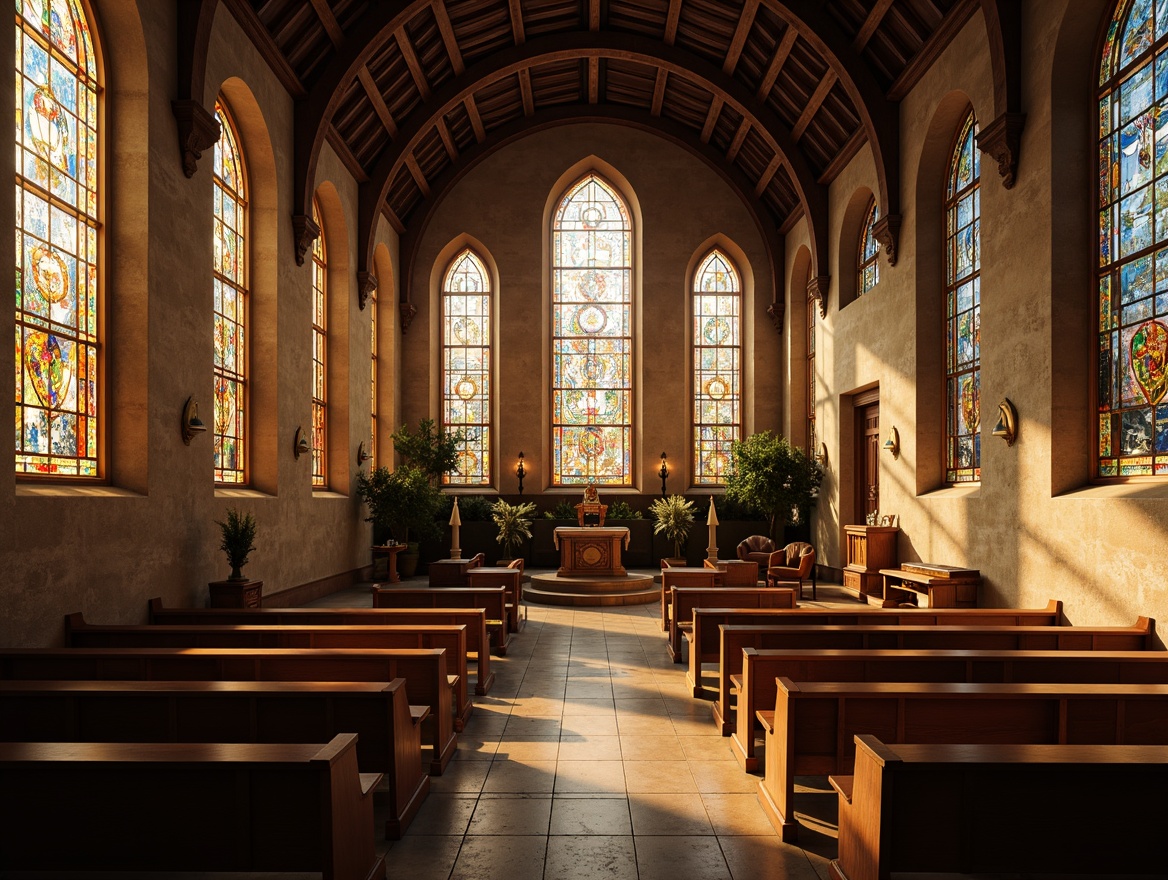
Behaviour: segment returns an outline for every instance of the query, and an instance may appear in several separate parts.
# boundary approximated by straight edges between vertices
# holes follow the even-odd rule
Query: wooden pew
[[[796,683],[780,677],[774,710],[757,713],[766,733],[765,776],[759,783],[759,798],[770,821],[786,842],[796,842],[799,828],[793,817],[795,775],[822,776],[852,772],[855,757],[854,736],[865,732],[887,743],[1014,743],[1168,745],[1168,685],[968,683],[810,682]]]
[[[857,736],[855,776],[830,778],[840,797],[838,858],[830,863],[829,875],[837,880],[875,880],[903,874],[1025,876],[1163,876],[1167,855],[1163,832],[1168,819],[1168,802],[1162,794],[1168,781],[1168,747],[1148,745],[921,744],[888,746],[874,736]]]
[[[781,676],[800,683],[821,681],[1081,683],[1148,684],[1168,684],[1168,651],[999,651],[977,650],[838,650],[790,649],[762,651],[747,647],[739,683],[735,730],[731,738],[731,750],[744,768],[750,771],[757,769],[754,738],[755,713],[773,707],[777,691],[776,679]]]
[[[367,627],[345,626],[269,626],[223,625],[181,626],[176,625],[114,626],[87,624],[79,612],[65,616],[66,642],[70,647],[149,647],[360,648],[390,649],[403,648],[445,648],[453,684],[453,705],[455,729],[460,732],[473,712],[473,705],[467,693],[466,626],[377,626]]]
[[[667,632],[669,628],[672,592],[672,587],[689,587],[712,588],[723,586],[723,571],[706,567],[670,567],[666,566],[661,569],[661,629]]]
[[[694,609],[707,606],[746,608],[771,608],[794,609],[796,605],[796,590],[792,588],[726,588],[672,587],[671,592],[668,646],[673,663],[683,663],[685,658],[681,643],[682,633],[690,628]]]
[[[481,566],[468,572],[468,586],[475,589],[497,587],[503,586],[507,591],[506,605],[508,626],[508,633],[520,633],[526,622],[526,609],[523,603],[523,570],[518,568]]]
[[[853,650],[858,649],[904,649],[1019,650],[1137,651],[1151,649],[1154,635],[1154,621],[1142,616],[1130,627],[982,626],[914,626],[772,626],[730,625],[720,627],[720,655],[717,698],[712,709],[714,720],[726,736],[734,726],[731,680],[742,672],[743,650],[748,647],[764,650],[807,648]]]
[[[486,613],[484,609],[464,608],[437,609],[433,608],[405,608],[385,609],[363,608],[271,608],[247,609],[164,608],[160,597],[149,600],[149,619],[151,623],[163,625],[254,625],[395,626],[466,625],[467,658],[476,662],[475,694],[486,695],[494,683],[486,624]]]
[[[492,646],[500,656],[505,656],[510,637],[508,623],[506,587],[465,588],[434,588],[387,587],[373,586],[372,591],[372,603],[374,608],[413,608],[422,607],[445,608],[483,608],[486,614],[486,623]]]
[[[375,854],[371,792],[381,774],[358,774],[355,734],[340,734],[326,744],[59,743],[0,743],[0,791],[19,792],[21,796],[0,798],[0,856],[6,871],[321,871],[325,880],[371,880],[386,877],[384,859]]]
[[[384,832],[388,839],[400,839],[430,790],[430,778],[421,768],[421,723],[429,714],[428,707],[408,705],[405,678],[387,682],[42,681],[0,681],[0,742],[205,742],[292,743],[331,738],[342,732],[357,734],[357,762],[361,771],[383,773],[388,780],[389,813]]]
[[[423,742],[434,748],[429,771],[436,776],[442,773],[458,746],[452,718],[452,690],[447,673],[446,649],[352,649],[160,648],[74,648],[70,649],[0,649],[0,680],[194,680],[217,681],[389,681],[401,677],[406,679],[410,702],[429,706],[430,714],[423,727]]]

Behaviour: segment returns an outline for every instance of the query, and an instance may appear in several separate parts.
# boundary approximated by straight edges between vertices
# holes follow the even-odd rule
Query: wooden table
[[[387,582],[392,583],[400,582],[400,577],[397,571],[396,558],[399,553],[405,551],[408,545],[404,544],[388,544],[379,546],[372,546],[371,551],[374,569],[373,576],[376,580],[376,562],[379,557],[385,557],[387,566]]]
[[[977,593],[982,581],[979,570],[966,569],[928,563],[904,563],[899,569],[880,569],[879,573],[883,578],[883,591],[881,596],[869,596],[869,603],[893,608],[905,602],[915,601],[918,596],[924,599],[923,607],[932,608],[977,607]]]
[[[621,561],[622,544],[627,549],[631,534],[627,527],[557,527],[554,532],[554,542],[561,555],[561,564],[556,576],[582,576],[595,575],[624,577],[627,573]]]

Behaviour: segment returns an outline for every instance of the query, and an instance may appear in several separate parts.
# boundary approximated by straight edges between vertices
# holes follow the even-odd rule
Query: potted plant
[[[673,543],[674,555],[669,561],[671,565],[684,566],[686,562],[683,551],[688,541],[690,530],[694,523],[694,504],[680,495],[676,494],[656,499],[649,505],[649,510],[655,521],[654,534],[663,534],[665,538]]]
[[[220,548],[226,554],[231,570],[228,581],[247,581],[248,577],[242,574],[242,567],[247,564],[250,552],[255,551],[254,540],[257,529],[256,521],[251,513],[242,514],[234,508],[227,508],[225,521],[216,521],[221,530],[221,541]]]
[[[383,466],[374,469],[369,474],[359,473],[356,485],[357,494],[367,503],[370,513],[366,520],[374,523],[375,529],[384,534],[392,534],[394,542],[410,545],[410,534],[413,529],[415,539],[438,531],[435,517],[441,505],[441,494],[431,481],[428,474],[417,467],[404,465],[392,471]],[[411,547],[397,557],[401,575],[411,577],[416,569],[418,557],[416,540]]]
[[[751,506],[767,517],[769,524],[769,536],[778,543],[782,541],[782,528],[789,523],[796,524],[807,522],[811,508],[815,505],[823,473],[820,465],[786,440],[767,431],[734,442],[731,449],[732,467],[727,479],[726,497],[734,501]]]
[[[501,499],[492,504],[492,518],[498,529],[496,540],[504,546],[505,559],[500,559],[500,563],[509,562],[513,553],[525,539],[531,539],[532,517],[536,510],[536,504],[529,502],[513,505]]]

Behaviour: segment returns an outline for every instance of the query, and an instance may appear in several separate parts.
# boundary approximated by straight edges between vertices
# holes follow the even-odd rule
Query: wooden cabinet
[[[896,568],[898,564],[897,539],[899,528],[886,526],[846,525],[845,529],[846,537],[846,563],[843,573],[844,587],[862,601],[867,601],[868,596],[883,597],[883,579],[879,572],[883,569]]]
[[[262,608],[262,592],[263,582],[256,580],[247,580],[237,581],[228,580],[209,583],[209,590],[210,608]]]

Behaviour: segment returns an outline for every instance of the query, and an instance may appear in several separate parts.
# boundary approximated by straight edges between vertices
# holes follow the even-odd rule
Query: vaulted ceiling
[[[408,278],[412,248],[444,191],[481,158],[516,138],[548,126],[582,120],[609,120],[650,130],[693,151],[724,177],[753,212],[777,270],[781,265],[780,235],[806,216],[811,240],[813,285],[827,289],[827,186],[865,143],[873,151],[886,254],[894,262],[899,214],[899,101],[971,16],[981,8],[989,34],[999,126],[1015,136],[1021,125],[1018,82],[1018,3],[994,0],[478,0],[223,0],[295,100],[295,218],[300,260],[317,232],[310,219],[316,162],[327,141],[359,182],[358,261],[363,287],[377,284],[370,265],[377,221],[381,215],[402,235],[404,272]],[[209,29],[220,0],[180,0],[180,83],[176,107],[188,170],[217,134],[200,106]],[[1017,136],[1008,159],[1016,162]]]

